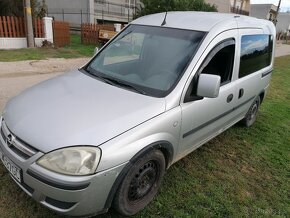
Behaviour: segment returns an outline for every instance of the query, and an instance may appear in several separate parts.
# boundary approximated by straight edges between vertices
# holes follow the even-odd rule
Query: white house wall
[[[47,0],[46,3],[48,10],[48,16],[52,17],[56,20],[69,22],[72,26],[80,26],[81,22],[86,23],[94,23],[94,0]]]
[[[287,30],[290,30],[290,13],[279,13],[277,20],[278,21],[277,24],[277,32],[283,31],[281,32],[283,32]]]

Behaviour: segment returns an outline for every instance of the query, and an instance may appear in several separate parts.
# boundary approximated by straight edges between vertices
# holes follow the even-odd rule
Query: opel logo
[[[15,138],[12,134],[8,134],[6,139],[6,143],[9,147],[12,146],[13,143]]]

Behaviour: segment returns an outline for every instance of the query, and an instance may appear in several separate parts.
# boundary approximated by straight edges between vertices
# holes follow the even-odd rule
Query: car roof
[[[166,20],[164,27],[184,29],[201,31],[208,32],[215,27],[219,26],[224,29],[243,28],[257,28],[264,29],[268,26],[270,22],[265,20],[255,18],[242,15],[229,13],[207,12],[189,12],[168,12]],[[166,13],[158,13],[141,17],[133,21],[132,24],[146,25],[155,26],[160,26],[164,19]]]

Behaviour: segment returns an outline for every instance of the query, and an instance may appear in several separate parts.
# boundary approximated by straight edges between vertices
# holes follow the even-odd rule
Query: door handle
[[[233,94],[230,94],[227,98],[227,103],[230,103],[233,99]]]
[[[244,94],[244,89],[242,87],[239,91],[239,97],[237,98],[241,98]]]

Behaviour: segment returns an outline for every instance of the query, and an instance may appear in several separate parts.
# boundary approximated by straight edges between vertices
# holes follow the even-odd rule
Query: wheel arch
[[[260,103],[261,105],[263,101],[265,96],[265,91],[263,91],[259,94],[260,99]]]
[[[159,150],[163,153],[166,163],[166,168],[168,169],[172,162],[174,153],[173,145],[170,142],[166,141],[159,141],[151,144],[145,147],[132,157],[125,167],[123,169],[115,181],[108,196],[105,204],[104,209],[106,209],[110,208],[114,198],[115,194],[119,187],[121,183],[127,174],[129,170],[134,164],[136,161],[147,153],[155,149]]]

